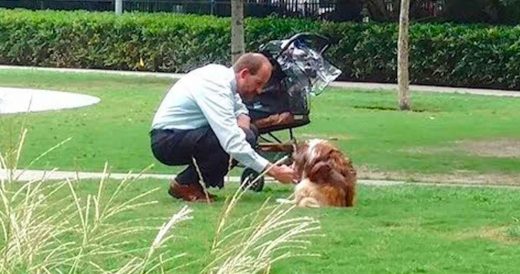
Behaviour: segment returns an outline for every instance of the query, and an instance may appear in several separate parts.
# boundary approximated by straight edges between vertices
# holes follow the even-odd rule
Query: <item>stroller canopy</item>
[[[298,34],[286,40],[276,40],[268,42],[260,48],[261,52],[271,57],[278,64],[280,69],[285,75],[285,87],[289,93],[305,90],[308,93],[315,95],[320,94],[328,84],[337,78],[342,72],[323,57],[323,55],[331,43],[324,37],[318,35],[305,33]]]

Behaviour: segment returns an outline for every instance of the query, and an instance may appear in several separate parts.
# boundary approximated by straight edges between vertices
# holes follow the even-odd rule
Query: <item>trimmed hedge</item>
[[[117,17],[111,13],[65,12],[48,11],[0,10],[0,63],[4,64],[55,67],[96,68],[123,70],[138,70],[172,72],[184,72],[207,63],[216,62],[229,65],[230,39],[230,19],[207,16],[131,13]],[[411,75],[413,83],[443,85],[520,89],[520,27],[438,24],[413,24],[411,28]],[[329,37],[335,43],[328,52],[330,59],[344,71],[341,79],[359,81],[396,82],[396,66],[397,28],[396,24],[384,24],[332,23],[290,19],[266,18],[267,19],[246,19],[246,32],[247,50],[254,51],[261,44],[270,40],[288,37],[298,32],[307,31],[316,32]]]

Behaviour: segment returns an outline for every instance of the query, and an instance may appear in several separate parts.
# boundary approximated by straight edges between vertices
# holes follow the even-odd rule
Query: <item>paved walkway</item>
[[[66,92],[46,90],[22,88],[12,88],[0,87],[0,114],[43,111],[75,108],[87,106],[99,103],[100,99],[96,97],[88,95]]]
[[[20,170],[11,175],[18,181],[27,182],[44,180],[51,181],[69,180],[73,181],[91,179],[100,179],[107,176],[106,174],[95,172],[83,172],[61,171],[35,170]],[[520,186],[502,185],[474,184],[440,183],[424,183],[386,180],[375,180],[359,179],[357,184],[372,186],[386,187],[395,186],[418,186],[441,187],[474,187],[497,188],[520,189]],[[126,178],[131,179],[157,179],[168,180],[176,176],[173,174],[140,174],[142,175],[125,173],[110,173],[109,176],[111,179],[122,180]],[[9,173],[5,170],[0,169],[0,180],[7,180]],[[238,183],[240,179],[238,176],[230,176],[225,179],[230,182]],[[266,179],[266,183],[270,184],[275,182],[272,178],[268,177]]]
[[[169,73],[142,72],[128,71],[99,70],[91,69],[72,69],[50,68],[31,67],[9,66],[0,65],[0,69],[13,69],[32,70],[43,71],[62,72],[85,73],[102,73],[120,75],[143,76],[151,76],[156,77],[177,79],[183,76],[183,74]],[[479,89],[469,88],[449,87],[428,86],[420,85],[411,85],[409,89],[416,91],[424,91],[446,93],[458,93],[482,95],[495,96],[501,96],[520,97],[520,91],[492,90],[494,89]],[[395,90],[398,86],[395,84],[372,83],[352,82],[348,82],[336,81],[331,84],[332,87],[358,88],[377,91],[378,90]]]

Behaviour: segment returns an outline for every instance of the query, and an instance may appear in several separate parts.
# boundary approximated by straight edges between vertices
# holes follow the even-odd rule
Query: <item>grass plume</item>
[[[118,197],[127,189],[131,181],[139,179],[141,173],[131,180],[131,173],[118,184],[115,191],[107,192],[106,187],[110,174],[106,163],[95,195],[79,196],[75,189],[81,181],[68,179],[60,182],[49,182],[45,176],[26,183],[17,180],[25,170],[18,170],[18,163],[27,131],[21,132],[20,143],[13,150],[0,153],[0,169],[3,173],[0,179],[0,273],[48,273],[65,272],[74,273],[80,271],[96,272],[143,273],[160,267],[165,263],[181,256],[174,254],[164,259],[166,253],[161,250],[162,245],[173,237],[171,231],[175,224],[190,219],[191,210],[186,207],[175,213],[160,229],[149,249],[139,249],[133,250],[128,248],[129,239],[136,239],[139,232],[158,229],[156,227],[138,225],[134,222],[117,222],[117,216],[126,211],[155,204],[158,202],[146,200],[157,188],[145,192],[123,201]],[[115,257],[119,262],[123,258],[130,258],[127,263],[123,263],[115,269],[107,270],[100,266],[99,259],[106,260]],[[30,163],[35,162],[65,143],[62,142],[43,153]],[[60,210],[50,212],[49,208]]]
[[[163,273],[187,266],[175,264],[175,260],[187,254],[165,248],[175,236],[174,229],[177,224],[191,219],[193,211],[186,205],[171,215],[160,227],[136,224],[139,222],[118,221],[119,215],[130,210],[154,205],[158,202],[147,200],[158,188],[146,191],[128,199],[120,198],[132,181],[138,180],[145,170],[133,178],[131,173],[118,183],[112,191],[107,191],[110,175],[108,164],[105,165],[95,193],[82,196],[76,190],[81,182],[78,177],[57,182],[47,180],[54,170],[39,178],[27,183],[17,181],[25,170],[18,170],[18,163],[27,131],[22,131],[21,142],[9,155],[14,155],[15,161],[7,161],[4,153],[0,153],[0,169],[7,174],[0,177],[0,273],[74,273],[79,272],[100,273]],[[320,228],[318,220],[307,217],[290,217],[291,211],[295,208],[282,205],[271,205],[270,200],[266,200],[259,209],[238,218],[233,217],[233,211],[250,184],[244,188],[240,187],[225,201],[220,221],[217,226],[208,262],[201,273],[267,273],[273,264],[280,260],[295,256],[310,255],[305,249],[310,245],[309,237],[316,235]],[[139,238],[140,233],[152,230],[159,230],[147,248],[132,248],[131,241]],[[36,157],[32,164],[66,143],[62,142]],[[118,263],[107,266],[107,260]]]
[[[233,220],[232,213],[240,199],[253,183],[269,172],[268,168],[250,183],[245,182],[245,187],[238,187],[233,196],[227,199],[218,222],[211,250],[212,259],[202,273],[268,273],[272,264],[280,260],[298,256],[317,256],[307,251],[307,247],[311,244],[310,237],[317,236],[320,229],[320,222],[312,217],[291,217],[290,215],[295,206],[288,207],[284,205],[271,205],[269,198],[255,211]],[[275,163],[275,165],[285,161],[285,157]]]

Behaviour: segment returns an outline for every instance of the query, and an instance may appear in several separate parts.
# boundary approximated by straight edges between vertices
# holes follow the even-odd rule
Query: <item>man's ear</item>
[[[321,180],[326,180],[329,176],[331,169],[331,167],[328,161],[319,161],[311,167],[311,170],[308,175],[309,179],[314,182],[317,182]]]
[[[245,78],[249,75],[250,75],[250,72],[248,68],[243,68],[243,69],[239,71],[239,74],[240,78],[244,79]]]

